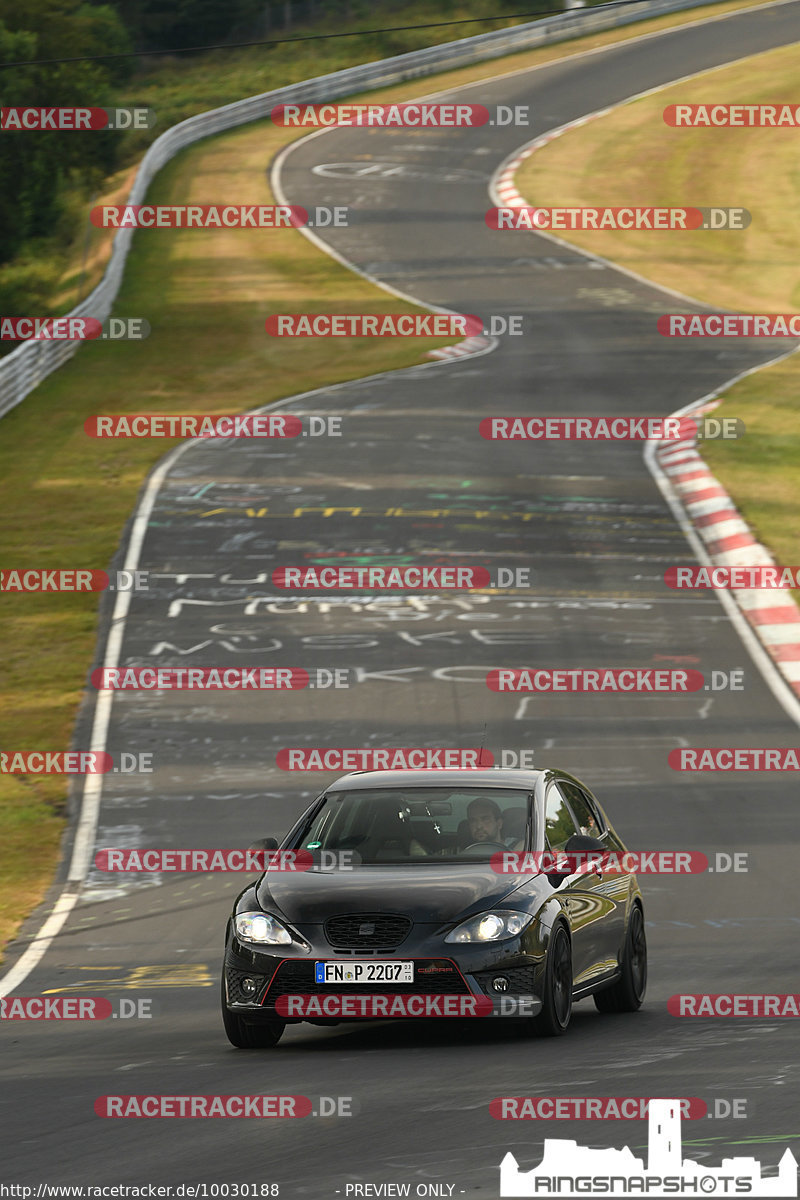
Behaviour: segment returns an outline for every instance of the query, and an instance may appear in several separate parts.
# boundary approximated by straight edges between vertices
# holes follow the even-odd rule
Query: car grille
[[[489,972],[476,972],[474,977],[484,992],[495,997],[502,994],[495,991],[492,986],[492,981],[499,976],[505,977],[510,982],[506,994],[513,995],[536,995],[535,982],[535,967],[531,966],[508,968],[499,965]]]
[[[267,982],[266,977],[247,972],[241,971],[226,967],[226,974],[228,1001],[233,1004],[252,1004],[260,1002]],[[246,993],[242,990],[241,983],[244,978],[254,978],[258,985],[256,993]]]
[[[397,915],[359,913],[332,917],[327,920],[324,927],[327,940],[335,948],[344,950],[393,949],[397,947],[404,941],[411,929],[412,923],[408,917]]]
[[[461,973],[447,960],[418,960],[415,964],[415,979],[413,983],[388,985],[376,983],[337,985],[315,983],[314,961],[301,961],[285,960],[280,966],[269,987],[263,1002],[272,1006],[281,995],[308,995],[353,994],[390,995],[399,993],[408,995],[429,994],[470,994],[469,988]],[[437,968],[428,972],[425,968]]]

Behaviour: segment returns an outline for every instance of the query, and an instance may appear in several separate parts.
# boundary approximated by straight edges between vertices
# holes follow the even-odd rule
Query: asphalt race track
[[[343,1197],[348,1183],[453,1183],[453,1196],[495,1197],[500,1158],[511,1149],[526,1169],[538,1162],[544,1135],[643,1151],[645,1122],[497,1122],[488,1113],[495,1096],[690,1096],[747,1100],[747,1119],[683,1124],[684,1152],[716,1167],[724,1154],[754,1154],[769,1168],[798,1134],[797,1031],[792,1021],[681,1020],[667,1014],[666,1001],[675,992],[796,991],[796,787],[780,775],[680,775],[666,759],[677,746],[796,746],[798,730],[753,662],[713,592],[671,593],[661,581],[666,566],[693,561],[690,550],[643,461],[641,443],[488,442],[477,434],[482,417],[511,414],[667,415],[776,353],[754,341],[669,341],[655,331],[657,313],[684,310],[665,294],[530,233],[495,233],[484,224],[490,175],[516,147],[540,133],[666,81],[800,39],[800,3],[788,3],[658,35],[447,94],[477,103],[530,104],[532,126],[429,131],[340,129],[300,141],[281,164],[280,185],[292,204],[352,206],[351,224],[319,235],[358,268],[426,303],[482,316],[524,314],[525,336],[500,338],[492,353],[345,384],[291,402],[280,411],[341,417],[342,436],[193,444],[174,460],[156,496],[138,566],[150,573],[151,591],[135,594],[124,631],[121,665],[348,668],[349,688],[288,692],[120,692],[114,697],[107,749],[155,753],[153,775],[108,775],[104,782],[96,847],[233,847],[283,831],[332,775],[280,771],[275,753],[291,746],[453,746],[534,751],[536,765],[559,765],[587,780],[630,848],[749,852],[749,873],[643,877],[652,976],[641,1013],[611,1018],[582,1003],[564,1040],[521,1040],[499,1022],[290,1026],[277,1049],[246,1053],[228,1046],[219,1017],[219,971],[227,911],[245,877],[223,875],[121,876],[91,870],[81,901],[20,992],[153,999],[153,1019],[97,1023],[19,1022],[4,1028],[0,1080],[5,1175],[19,1183],[277,1182],[282,1196]],[[531,585],[499,593],[298,597],[269,583],[276,566],[324,562],[449,562],[531,568]],[[489,668],[513,666],[688,666],[704,671],[744,669],[745,691],[666,696],[500,696],[483,682]],[[274,1121],[103,1121],[92,1108],[102,1094],[261,1094],[352,1097],[355,1117]],[[95,693],[89,688],[76,743],[87,745]],[[687,204],[737,205],[721,180],[719,196],[684,198]],[[41,910],[7,957],[10,967],[42,923]]]

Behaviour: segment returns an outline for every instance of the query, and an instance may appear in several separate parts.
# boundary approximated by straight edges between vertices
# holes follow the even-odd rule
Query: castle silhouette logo
[[[798,1197],[797,1161],[788,1147],[780,1160],[777,1176],[762,1177],[760,1161],[751,1157],[725,1158],[719,1168],[709,1168],[682,1156],[681,1123],[681,1102],[677,1099],[652,1099],[649,1106],[648,1162],[635,1157],[629,1148],[595,1150],[565,1139],[545,1139],[542,1162],[533,1170],[522,1172],[512,1153],[507,1153],[500,1166],[500,1197],[569,1197],[579,1195],[670,1197],[683,1196],[709,1196]]]

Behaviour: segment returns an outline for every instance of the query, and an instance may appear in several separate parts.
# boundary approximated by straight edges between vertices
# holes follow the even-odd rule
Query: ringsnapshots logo
[[[633,1155],[629,1147],[601,1149],[580,1146],[572,1139],[545,1139],[542,1161],[530,1171],[521,1171],[514,1155],[508,1151],[500,1165],[500,1197],[571,1197],[578,1195],[673,1197],[677,1196],[742,1195],[765,1197],[794,1197],[798,1196],[797,1161],[788,1147],[780,1159],[777,1175],[765,1176],[758,1160],[751,1156],[724,1158],[720,1167],[711,1167],[683,1156],[681,1128],[682,1101],[678,1099],[653,1099],[649,1102],[648,1162]]]
[[[800,994],[678,994],[670,997],[667,1003],[668,1012],[673,1016],[683,1017],[744,1018],[751,1019],[800,1019]]]

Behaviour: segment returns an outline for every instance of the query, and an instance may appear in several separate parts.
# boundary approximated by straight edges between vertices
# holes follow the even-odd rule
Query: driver
[[[506,845],[509,849],[520,850],[524,849],[524,842],[513,838],[504,838],[502,834],[503,816],[498,804],[492,799],[477,797],[469,805],[467,811],[467,818],[469,826],[470,844],[477,843],[492,842]]]

